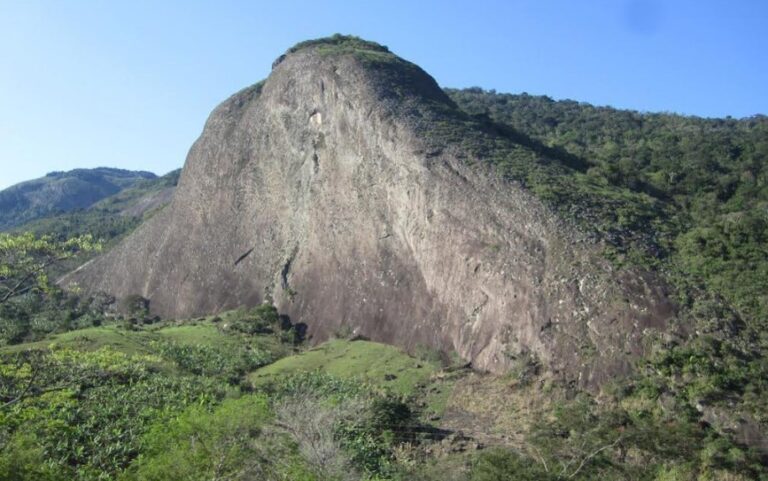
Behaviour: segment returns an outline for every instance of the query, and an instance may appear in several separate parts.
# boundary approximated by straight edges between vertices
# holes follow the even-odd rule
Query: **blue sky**
[[[503,92],[540,94],[645,111],[670,111],[703,116],[746,116],[768,112],[768,0],[642,0],[418,1],[354,2],[350,0],[278,1],[68,1],[0,0],[0,188],[53,171],[82,167],[111,166],[164,173],[182,165],[210,110],[232,93],[267,76],[272,61],[295,42],[339,32],[356,35],[385,44],[396,53],[422,66],[445,87],[479,86]]]

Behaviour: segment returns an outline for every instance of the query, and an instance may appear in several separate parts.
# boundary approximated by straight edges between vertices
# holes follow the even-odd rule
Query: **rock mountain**
[[[557,214],[522,184],[507,179],[463,140],[479,135],[493,143],[503,143],[532,162],[557,162],[531,143],[500,132],[479,132],[426,72],[375,44],[347,36],[302,43],[278,58],[268,79],[235,94],[215,109],[188,155],[173,202],[113,249],[66,277],[63,282],[122,296],[137,294],[150,298],[152,311],[167,317],[195,316],[270,300],[296,322],[305,322],[314,340],[321,340],[344,328],[376,340],[411,348],[424,346],[456,352],[479,369],[500,372],[512,368],[541,369],[583,385],[593,385],[628,370],[634,357],[643,353],[650,338],[669,331],[674,311],[662,284],[649,273],[613,267],[601,254],[602,244],[582,233],[573,221]]]

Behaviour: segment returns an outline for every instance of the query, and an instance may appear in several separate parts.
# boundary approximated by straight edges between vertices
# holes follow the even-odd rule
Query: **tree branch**
[[[581,470],[586,464],[589,461],[596,456],[601,452],[607,449],[609,449],[617,445],[624,437],[620,436],[612,443],[604,446],[596,450],[584,458],[576,470],[568,476],[568,480],[574,478]]]

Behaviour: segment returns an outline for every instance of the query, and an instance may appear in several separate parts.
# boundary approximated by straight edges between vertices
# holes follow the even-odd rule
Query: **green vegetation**
[[[48,279],[48,270],[55,265],[82,253],[100,249],[100,245],[89,235],[73,238],[59,243],[48,236],[36,237],[30,233],[18,235],[11,235],[0,232],[0,305],[28,293],[51,290],[51,286]]]
[[[375,476],[394,473],[394,448],[414,438],[418,424],[404,399],[393,389],[362,382],[357,376],[339,377],[322,371],[285,373],[258,388],[261,394],[251,394],[252,387],[243,381],[248,373],[257,369],[274,355],[253,347],[266,337],[280,340],[279,332],[248,334],[226,327],[221,319],[175,325],[162,322],[126,329],[114,325],[67,332],[32,344],[6,347],[0,356],[0,479],[105,479],[119,476],[123,479],[209,479],[213,476],[257,476],[261,479],[345,479],[346,473]],[[347,361],[362,355],[373,374],[393,368],[419,370],[418,361],[390,347],[361,341],[356,350],[336,352]],[[307,415],[327,423],[327,444],[320,455],[306,437],[317,426],[307,422]],[[221,316],[242,319],[249,311],[239,311]],[[385,355],[384,366],[377,366],[373,359]],[[299,354],[294,364],[301,365],[305,359]],[[357,370],[371,379],[379,377]],[[255,312],[270,312],[263,307]]]
[[[227,396],[236,395],[245,374],[269,361],[273,354],[254,348],[249,337],[220,331],[210,323],[164,327],[162,323],[126,330],[113,325],[58,334],[46,342],[9,347],[0,352],[0,462],[0,479],[102,479],[106,474],[122,471],[139,452],[143,436],[153,427],[172,419],[188,406],[210,409]],[[19,466],[16,461],[26,459],[30,466]],[[29,452],[30,443],[41,448]]]
[[[261,365],[294,349],[292,342],[269,354],[256,347],[280,342],[280,331],[249,334],[231,328],[224,319],[248,319],[254,311],[228,312],[216,319],[170,323],[162,321],[126,329],[115,324],[56,334],[45,341],[0,349],[0,478],[13,480],[62,479],[221,479],[388,480],[594,479],[703,480],[766,479],[759,455],[703,424],[681,395],[676,406],[666,406],[662,386],[645,381],[604,393],[599,400],[554,384],[542,389],[539,382],[520,384],[510,392],[511,376],[481,379],[483,386],[500,385],[499,399],[463,381],[468,371],[440,365],[439,359],[413,358],[393,347],[366,341],[337,340]],[[529,419],[515,428],[516,438],[499,437],[506,430],[468,420],[465,427],[476,442],[431,423],[429,403],[435,390],[458,389],[441,407],[448,420],[474,410],[475,397],[482,396],[497,420],[518,411],[517,399],[531,398],[540,408],[525,415]],[[656,369],[676,365],[677,361],[660,358]],[[477,442],[491,443],[487,449],[477,449]]]
[[[265,398],[257,396],[248,396],[243,398],[226,400],[212,411],[199,406],[190,407],[167,424],[156,425],[142,437],[143,453],[132,465],[122,478],[143,481],[237,479],[245,475],[254,476],[258,479],[275,479],[270,476],[279,468],[270,465],[270,461],[276,457],[276,448],[261,439],[266,437],[263,429],[271,417],[269,407]]]
[[[356,51],[368,51],[385,53],[389,53],[389,49],[375,42],[365,40],[359,37],[339,34],[338,33],[328,37],[309,40],[298,43],[289,49],[286,53],[293,53],[307,48],[316,47],[329,49],[334,49],[339,52]]]
[[[425,383],[439,368],[439,364],[421,361],[411,357],[395,347],[366,341],[332,340],[313,349],[304,352],[299,355],[281,359],[253,373],[249,379],[257,385],[295,373],[319,370],[341,378],[357,379],[376,386],[388,388],[395,392],[405,395],[413,394],[417,385]]]
[[[174,411],[190,404],[208,405],[224,396],[227,387],[214,379],[199,379],[188,376],[170,376],[162,374],[156,367],[163,359],[148,355],[130,355],[108,348],[85,352],[66,349],[55,349],[51,351],[30,351],[2,358],[2,401],[0,442],[4,448],[0,452],[0,479],[98,479],[127,465],[137,452],[140,434],[157,421],[171,417]],[[36,450],[28,451],[30,445],[36,446]]]
[[[101,244],[94,241],[90,234],[58,242],[49,236],[36,237],[30,233],[16,235],[0,233],[0,346],[9,343],[16,343],[43,335],[58,329],[68,329],[85,324],[92,325],[99,322],[98,314],[94,316],[92,307],[82,304],[76,296],[64,294],[48,280],[50,273],[63,263],[87,253],[101,250]]]
[[[352,55],[362,61],[370,64],[379,63],[399,63],[406,64],[398,57],[391,53],[387,47],[355,36],[350,36],[338,34],[334,34],[333,36],[305,41],[299,43],[289,49],[285,54],[289,54],[308,49],[312,49],[321,55],[327,56],[334,55]],[[281,57],[275,64],[279,63],[285,57]]]
[[[571,101],[556,102],[546,97],[500,94],[474,89],[447,91],[464,110],[487,125],[496,122],[514,132],[524,132],[534,142],[546,147],[556,161],[584,166],[580,169],[563,170],[564,180],[556,183],[547,178],[545,187],[533,182],[530,187],[561,210],[571,203],[592,204],[591,197],[596,201],[622,197],[622,205],[609,202],[609,210],[619,208],[615,215],[591,209],[590,218],[613,244],[621,257],[633,257],[632,249],[645,248],[634,259],[667,272],[685,290],[705,289],[723,297],[747,323],[763,322],[768,316],[768,232],[768,167],[768,118],[761,116],[740,120],[728,119],[705,119],[667,114],[647,114],[596,107]],[[628,230],[627,234],[609,235],[616,228]],[[573,190],[562,189],[565,182],[573,185]],[[603,230],[600,225],[614,226]]]

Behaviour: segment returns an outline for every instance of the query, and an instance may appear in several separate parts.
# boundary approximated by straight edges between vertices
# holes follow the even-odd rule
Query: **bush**
[[[194,345],[182,344],[169,341],[151,341],[150,346],[163,357],[173,362],[181,369],[195,375],[209,376],[216,377],[220,376],[234,384],[238,383],[241,377],[246,373],[268,364],[273,361],[270,353],[249,347],[241,347],[234,351],[222,349],[205,345]]]
[[[150,301],[138,294],[134,294],[128,296],[121,301],[121,309],[128,317],[132,317],[142,319],[148,316],[149,314]]]
[[[247,473],[250,479],[269,479],[273,473],[267,457],[267,448],[257,442],[264,425],[271,417],[266,399],[260,396],[248,396],[240,399],[227,400],[211,412],[199,407],[190,408],[170,423],[156,424],[142,439],[142,454],[131,466],[124,478],[128,480],[155,481],[188,481],[218,479],[238,479]]]
[[[0,356],[0,401],[19,400],[0,408],[0,479],[40,479],[84,480],[108,479],[125,467],[137,456],[140,438],[148,428],[190,405],[207,406],[217,402],[223,395],[223,386],[215,381],[187,376],[168,376],[154,369],[160,359],[150,356],[130,355],[106,348],[91,352],[82,352],[65,349],[51,351],[29,351],[13,356]]]
[[[4,444],[0,439],[0,479],[7,481],[57,481],[67,479],[63,476],[59,475],[45,463],[45,456],[39,440],[31,435],[22,435],[14,438],[9,444]]]
[[[356,471],[375,479],[388,479],[396,470],[394,452],[396,447],[408,442],[416,442],[412,433],[418,430],[418,422],[409,406],[403,398],[380,392],[360,382],[339,378],[318,372],[296,374],[282,379],[279,385],[270,387],[275,399],[275,409],[279,425],[295,440],[301,453],[318,472],[330,478],[337,477],[346,472]]]
[[[470,481],[499,481],[503,480],[526,481],[545,481],[559,479],[546,471],[540,463],[532,459],[524,457],[510,450],[496,448],[482,453],[475,459],[471,469]]]
[[[267,304],[262,305],[244,312],[238,310],[231,320],[231,328],[249,335],[273,333],[282,330],[287,330],[291,328],[290,324],[285,326],[282,319],[277,310],[273,305]]]
[[[290,442],[286,436],[275,432],[272,426],[273,416],[267,398],[262,395],[252,395],[236,399],[230,399],[213,409],[197,406],[188,408],[170,422],[158,422],[143,436],[141,453],[120,479],[124,481],[189,481],[217,479],[279,481],[329,481],[329,477],[318,477],[308,463],[301,457],[296,445]]]

